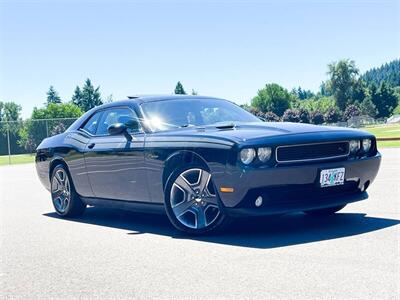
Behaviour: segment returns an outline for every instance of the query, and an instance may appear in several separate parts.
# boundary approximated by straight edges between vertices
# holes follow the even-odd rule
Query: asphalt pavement
[[[383,159],[378,177],[368,190],[370,196],[368,200],[349,205],[340,213],[328,218],[314,218],[300,213],[279,217],[236,221],[222,234],[193,238],[177,232],[169,223],[166,217],[97,208],[89,208],[83,217],[71,220],[60,219],[54,212],[49,194],[41,185],[36,175],[33,164],[0,167],[0,214],[1,258],[0,265],[1,299],[89,298],[116,299],[127,298],[148,299],[152,298],[173,299],[223,299],[227,298],[256,299],[295,298],[314,299],[400,299],[400,148],[382,149]]]

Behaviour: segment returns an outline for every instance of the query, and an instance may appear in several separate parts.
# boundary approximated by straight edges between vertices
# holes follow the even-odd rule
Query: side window
[[[90,117],[90,118],[82,128],[85,131],[93,135],[97,132],[96,131],[99,121],[100,115],[101,117],[102,112],[98,112],[96,113]]]
[[[134,119],[138,119],[136,114],[131,110],[127,108],[113,108],[105,111],[104,112],[99,121],[99,124],[97,128],[96,135],[107,135],[108,133],[107,129],[111,125],[117,123],[124,123],[124,124],[129,120]],[[132,133],[132,130],[128,130],[129,133]]]

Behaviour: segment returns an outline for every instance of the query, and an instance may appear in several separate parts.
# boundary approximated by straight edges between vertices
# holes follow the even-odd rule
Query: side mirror
[[[139,125],[139,121],[137,119],[133,119],[133,118],[128,120],[124,123],[126,127],[134,131],[139,131],[140,126]]]
[[[128,127],[125,124],[121,123],[117,123],[110,125],[107,129],[108,133],[111,135],[115,135],[124,134],[128,141],[131,141],[132,139],[131,135],[127,132]]]

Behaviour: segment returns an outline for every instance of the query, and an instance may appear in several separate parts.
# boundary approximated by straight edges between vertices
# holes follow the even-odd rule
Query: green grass
[[[30,163],[34,162],[35,158],[35,155],[33,154],[21,154],[19,155],[11,155],[11,164],[17,164]],[[3,165],[8,165],[9,163],[9,159],[8,155],[2,155],[4,156],[0,156],[0,166]]]
[[[373,134],[378,138],[383,137],[400,137],[400,124],[395,124],[391,125],[385,125],[373,126],[369,126],[361,128],[361,129],[369,132]]]
[[[373,126],[369,126],[361,128],[361,129],[369,132],[373,134],[378,138],[387,138],[400,137],[400,124],[387,125],[385,124],[383,125]],[[398,141],[378,141],[378,147],[400,147],[400,140],[396,140]]]

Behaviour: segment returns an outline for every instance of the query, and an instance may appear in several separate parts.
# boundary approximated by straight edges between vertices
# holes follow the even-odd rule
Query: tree
[[[328,84],[331,90],[336,101],[337,106],[342,110],[344,110],[349,102],[352,98],[353,89],[357,81],[357,76],[359,72],[355,65],[354,61],[346,59],[335,62],[328,65],[328,74],[330,77]]]
[[[81,90],[78,86],[76,88],[72,97],[72,99],[73,103],[77,105],[81,110],[85,112],[91,109],[96,106],[103,104],[101,97],[100,91],[100,86],[96,87],[95,89],[90,80],[91,79],[87,79],[84,85]]]
[[[332,94],[330,90],[327,85],[327,83],[323,81],[320,86],[320,88],[319,95],[324,97],[328,97],[333,95]]]
[[[375,85],[380,86],[384,81],[388,85],[392,87],[396,86],[400,86],[400,58],[385,64],[378,68],[374,68],[366,72],[361,76],[364,81],[369,85]]]
[[[354,84],[353,88],[352,89],[352,93],[350,101],[353,104],[357,102],[361,103],[365,98],[367,95],[367,88],[364,81],[363,80],[359,78]]]
[[[198,92],[195,90],[193,88],[191,94],[194,95],[198,95]]]
[[[44,108],[34,108],[30,119],[24,123],[24,127],[19,130],[20,139],[18,142],[19,145],[24,147],[27,151],[33,151],[42,140],[53,133],[60,133],[63,128],[67,128],[74,120],[82,115],[81,109],[73,103],[63,103],[59,104],[51,103]],[[63,120],[59,120],[60,118],[64,118]],[[48,120],[50,119],[56,119],[54,120]]]
[[[372,101],[370,96],[368,96],[364,98],[360,105],[360,108],[362,115],[365,115],[375,118],[377,114],[377,110],[376,107]]]
[[[266,84],[265,88],[258,91],[257,96],[254,97],[251,102],[252,106],[265,113],[269,111],[273,112],[279,116],[282,116],[283,114],[290,106],[291,97],[287,90],[277,84],[274,83],[270,84]]]
[[[21,106],[19,105],[14,102],[1,102],[0,100],[0,121],[16,121],[20,119]]]
[[[304,90],[300,87],[296,88],[298,89],[294,88],[292,89],[291,94],[293,95],[300,100],[304,100],[309,99],[315,96],[314,93],[309,90]]]
[[[186,94],[186,93],[181,82],[179,80],[176,85],[174,93],[177,94],[187,95]]]
[[[51,85],[47,93],[47,105],[51,103],[57,103],[55,104],[61,103],[61,99],[58,94],[58,92],[54,89],[55,88]]]
[[[378,118],[385,117],[389,117],[394,109],[398,104],[398,100],[395,93],[393,88],[389,87],[384,81],[381,85],[378,90],[374,85],[371,86],[370,91],[371,99],[373,103],[376,107],[378,112],[377,115]]]
[[[75,91],[74,89],[74,93],[71,100],[72,102],[73,103],[78,106],[82,103],[82,94],[81,90],[79,86],[76,86]]]
[[[352,104],[348,106],[347,106],[343,115],[344,120],[346,120],[346,121],[353,117],[362,115],[361,114],[361,112],[358,106]]]

